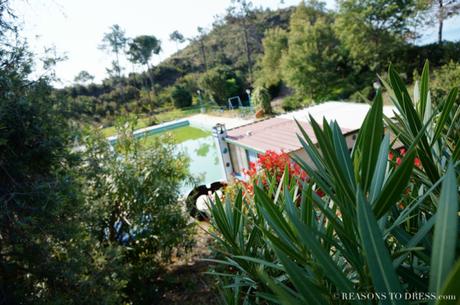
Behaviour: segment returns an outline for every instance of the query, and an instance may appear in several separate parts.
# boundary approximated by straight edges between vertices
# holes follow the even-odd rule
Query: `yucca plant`
[[[323,121],[321,125],[312,118],[311,122],[318,144],[315,146],[299,124],[299,139],[314,166],[301,159],[295,160],[310,176],[309,181],[300,181],[286,173],[278,184],[272,179],[270,187],[254,185],[254,197],[242,198],[241,193],[235,201],[222,203],[218,198],[211,204],[212,222],[214,227],[220,266],[214,274],[226,278],[223,289],[238,290],[240,304],[371,304],[446,303],[457,304],[460,300],[460,276],[458,208],[459,138],[455,116],[458,111],[457,90],[453,89],[437,108],[430,101],[428,67],[427,63],[412,98],[394,68],[389,68],[389,81],[384,83],[399,113],[395,119],[384,118],[382,94],[378,91],[351,153],[348,149],[338,123]],[[387,157],[393,144],[383,121],[406,147],[407,151],[399,165]],[[413,166],[416,158],[420,160],[420,167]],[[319,188],[326,196],[320,197],[316,192]]]

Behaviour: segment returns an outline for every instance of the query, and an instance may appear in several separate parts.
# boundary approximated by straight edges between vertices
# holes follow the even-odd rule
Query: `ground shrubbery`
[[[284,111],[292,111],[308,105],[301,97],[295,94],[283,98],[282,103],[282,107]]]
[[[204,91],[205,95],[209,97],[209,99],[215,102],[220,105],[227,105],[227,98],[239,95],[243,90],[243,82],[241,78],[229,67],[225,66],[218,66],[202,74],[199,80],[199,85]]]
[[[251,96],[251,99],[256,109],[256,111],[262,110],[266,115],[272,114],[271,99],[271,97],[269,91],[264,87],[256,87],[253,92]]]
[[[124,264],[124,272],[126,276],[126,287],[122,290],[126,296],[126,300],[138,304],[153,304],[158,298],[155,287],[155,279],[161,270],[162,264],[169,261],[173,254],[179,255],[188,249],[193,243],[191,236],[194,227],[189,225],[187,216],[182,210],[179,203],[180,187],[186,181],[191,181],[188,171],[188,158],[182,153],[177,152],[173,139],[164,137],[151,142],[146,150],[141,149],[140,144],[131,134],[136,124],[135,120],[123,120],[118,121],[118,139],[113,152],[105,139],[89,136],[85,142],[86,150],[82,170],[85,174],[85,197],[94,221],[91,225],[92,233],[99,238],[100,243],[119,249],[120,257]]]
[[[188,90],[184,87],[180,86],[174,86],[173,90],[171,92],[171,98],[175,107],[178,108],[190,107],[192,104],[192,96]]]
[[[173,254],[181,254],[192,245],[191,228],[179,204],[179,191],[183,181],[189,179],[187,158],[176,151],[171,139],[162,139],[152,143],[147,151],[139,150],[132,134],[134,122],[120,121],[119,136],[115,152],[102,136],[86,136],[71,128],[72,107],[92,108],[92,97],[78,96],[79,105],[70,105],[51,89],[49,78],[44,77],[36,81],[29,80],[32,60],[23,44],[17,47],[1,48],[0,56],[0,101],[0,304],[153,304],[157,297],[154,282],[163,262],[168,262]],[[7,39],[0,30],[0,44]],[[0,29],[4,26],[0,17]]]
[[[232,199],[221,201],[217,197],[211,207],[212,221],[216,236],[215,248],[217,255],[215,274],[219,279],[224,304],[353,304],[342,293],[378,293],[389,298],[391,293],[420,293],[440,295],[458,295],[457,286],[460,280],[460,254],[458,250],[459,156],[459,134],[451,131],[459,126],[453,118],[459,107],[456,101],[457,89],[450,91],[441,104],[434,106],[430,103],[428,64],[423,71],[414,101],[394,69],[390,68],[387,89],[400,112],[393,121],[384,120],[406,148],[393,153],[389,133],[385,135],[382,96],[378,93],[359,133],[356,143],[350,152],[336,122],[311,122],[319,145],[312,144],[311,139],[300,129],[302,145],[315,167],[301,159],[294,159],[307,176],[292,175],[288,166],[281,176],[276,174],[263,178],[251,180],[252,186],[246,186]],[[411,301],[402,299],[400,303],[405,304]],[[439,300],[437,304],[451,304]]]

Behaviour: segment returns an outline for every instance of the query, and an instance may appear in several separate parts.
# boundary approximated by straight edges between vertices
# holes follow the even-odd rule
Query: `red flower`
[[[421,168],[421,162],[419,158],[417,156],[414,161],[414,165],[418,168]]]
[[[321,189],[318,189],[314,192],[318,193],[316,194],[322,198],[325,194]]]
[[[393,152],[389,152],[389,159],[390,161],[393,160],[394,156]]]
[[[402,158],[398,157],[396,159],[396,164],[399,165],[401,164],[401,159]]]
[[[406,149],[405,148],[401,148],[400,150],[400,154],[401,156],[405,156],[406,152]]]

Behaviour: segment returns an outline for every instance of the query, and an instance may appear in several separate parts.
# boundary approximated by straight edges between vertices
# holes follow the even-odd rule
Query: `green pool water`
[[[189,126],[186,126],[148,136],[140,140],[146,149],[148,149],[149,143],[152,143],[156,137],[166,134],[171,134],[174,138],[177,144],[177,149],[186,153],[190,159],[189,172],[200,179],[200,184],[209,184],[216,181],[222,180],[224,176],[223,171],[219,163],[218,153],[211,133],[207,131]],[[183,185],[181,191],[183,194],[187,194],[194,187],[190,185]]]
[[[162,135],[169,134],[174,138],[175,142],[179,144],[185,141],[198,139],[206,137],[211,135],[211,133],[198,128],[193,127],[189,126],[183,126],[185,127],[180,127],[170,130],[147,136],[141,139],[143,146],[147,147],[158,137]]]

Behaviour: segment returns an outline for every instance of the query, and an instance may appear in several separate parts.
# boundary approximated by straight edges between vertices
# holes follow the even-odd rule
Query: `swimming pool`
[[[219,162],[218,154],[213,136],[210,135],[196,139],[188,140],[178,144],[178,149],[185,152],[190,159],[189,170],[191,174],[199,179],[199,184],[204,184],[209,185],[214,182],[224,180],[224,175],[223,170]],[[191,185],[184,185],[181,189],[181,193],[186,194],[195,186]]]
[[[148,149],[149,145],[158,137],[162,135],[169,134],[174,138],[177,144],[178,152],[184,152],[190,158],[189,169],[190,174],[197,178],[198,185],[203,184],[209,185],[214,182],[224,180],[224,174],[223,169],[219,163],[219,157],[212,133],[201,125],[197,126],[191,126],[188,120],[181,119],[176,121],[166,123],[134,131],[134,136],[140,140],[143,148]],[[188,185],[184,184],[181,188],[181,193],[185,195],[193,189],[194,185]],[[117,136],[108,137],[109,142],[113,144],[117,141]]]

